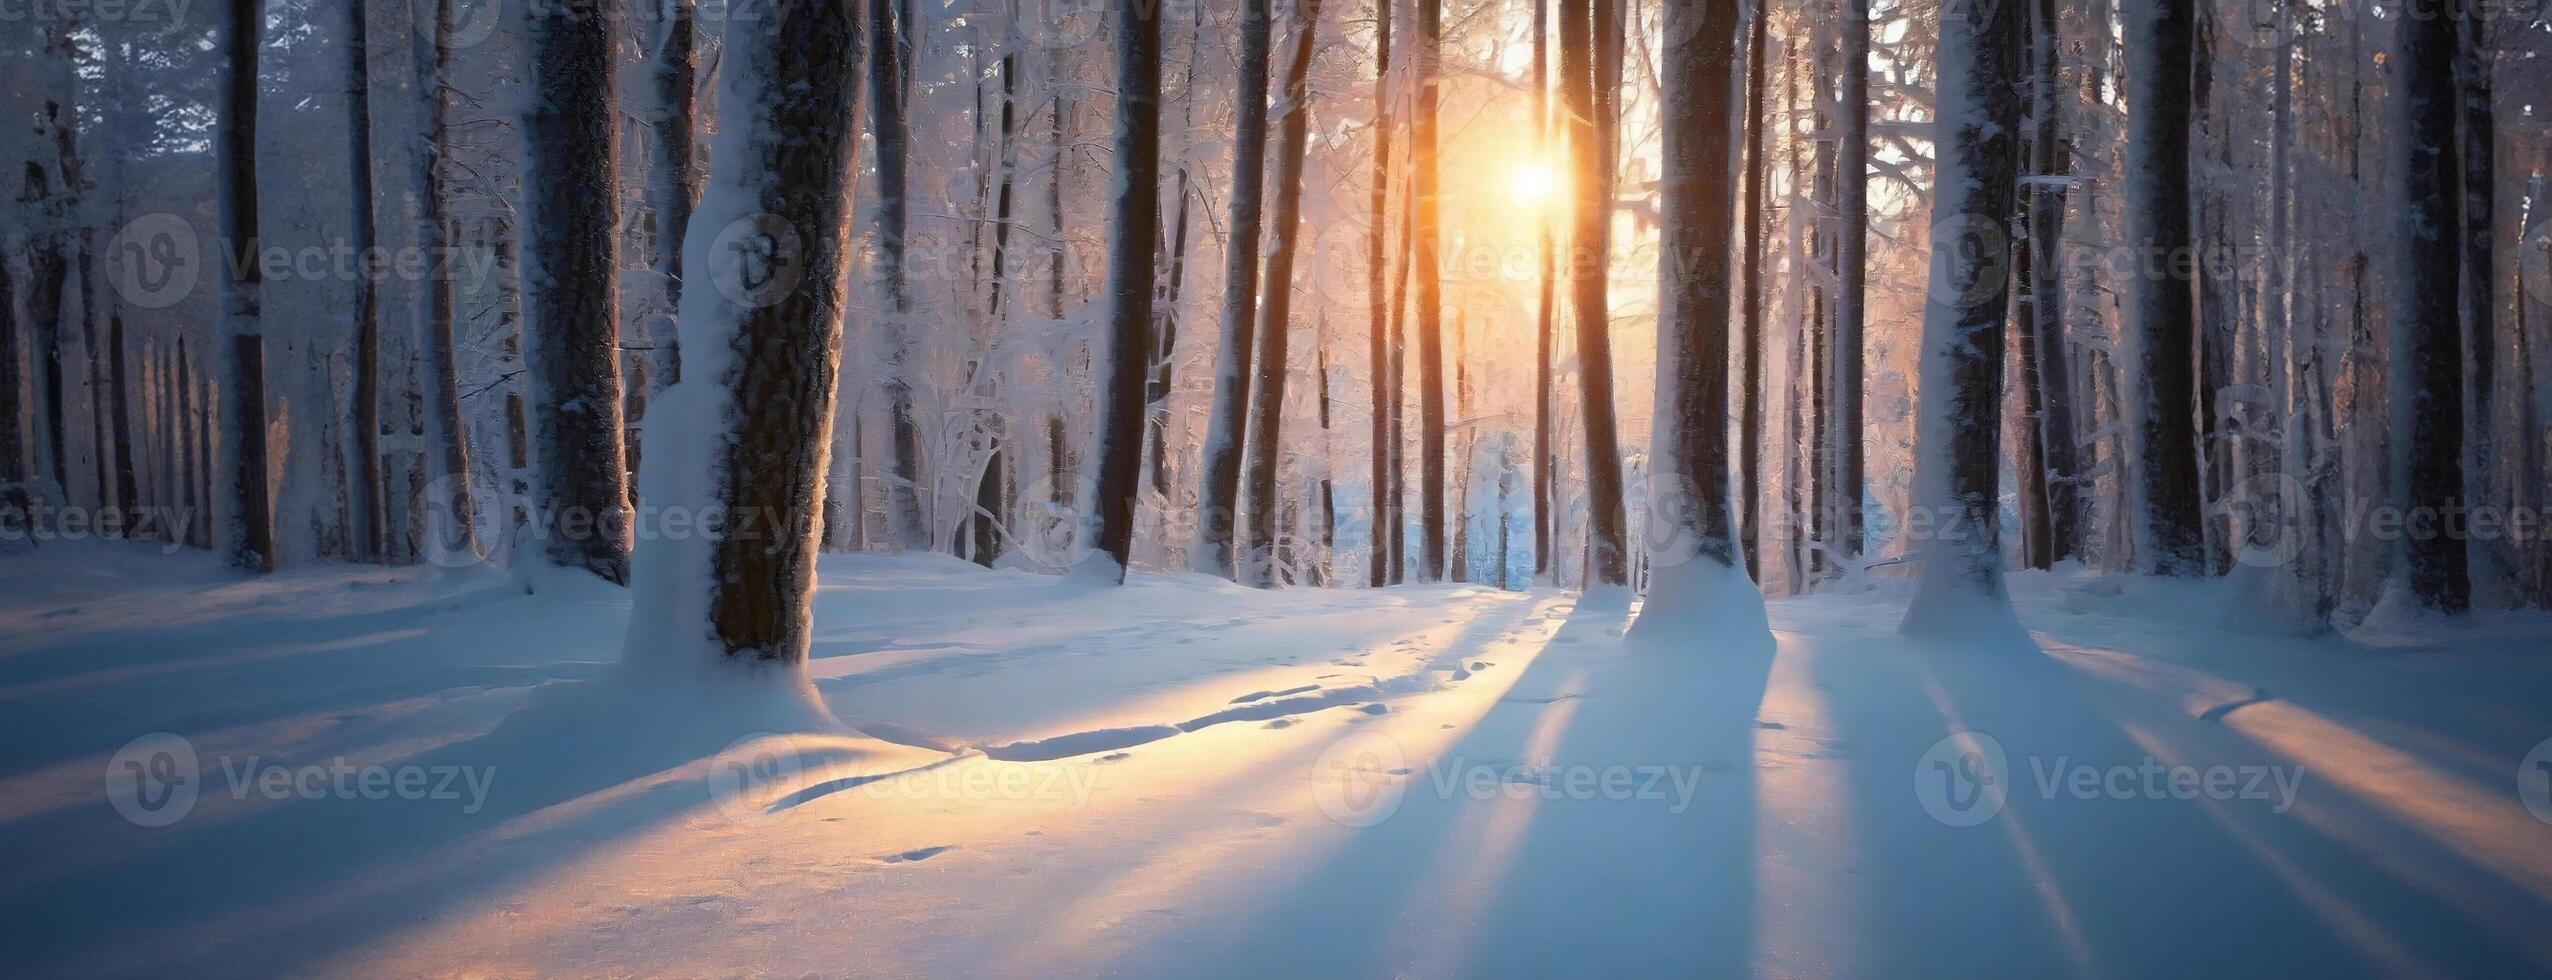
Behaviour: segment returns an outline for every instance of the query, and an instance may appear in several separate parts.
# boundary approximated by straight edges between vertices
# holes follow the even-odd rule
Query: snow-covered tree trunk
[[[541,560],[562,568],[582,569],[616,585],[627,583],[632,530],[623,438],[617,277],[618,211],[616,97],[610,21],[595,10],[556,5],[539,8],[528,21],[536,91],[527,120],[524,203],[532,240],[524,250],[529,373]]]
[[[2464,479],[2464,373],[2460,275],[2464,255],[2461,147],[2456,139],[2459,101],[2455,80],[2459,30],[2456,18],[2436,15],[2409,17],[2400,24],[2396,64],[2402,86],[2393,123],[2394,158],[2400,169],[2395,195],[2399,264],[2391,283],[2392,341],[2389,402],[2395,494],[2405,520],[2401,558],[2402,583],[2411,599],[2431,610],[2456,613],[2469,608],[2470,588],[2466,537],[2456,518],[2468,501]]]
[[[448,274],[422,283],[416,331],[426,376],[412,381],[424,389],[426,451],[433,476],[428,499],[419,504],[429,512],[418,546],[428,549],[431,561],[468,560],[483,544],[477,540],[478,501],[459,389],[459,354],[455,334],[454,297],[461,284]],[[410,178],[419,202],[418,240],[427,254],[448,260],[454,247],[443,157],[449,144],[453,98],[445,91],[459,0],[412,0],[430,6],[434,31],[416,31],[411,50],[413,89],[421,99]]]
[[[658,391],[680,380],[678,317],[683,289],[681,254],[693,207],[693,106],[697,77],[694,30],[694,0],[661,0],[658,27],[647,62],[648,102],[645,119],[649,134],[643,170],[643,205],[653,218],[654,251],[651,269],[671,331],[652,331],[641,340],[651,349],[638,352],[628,393],[629,468],[643,471],[641,440],[635,435],[644,428],[648,406]]]
[[[2190,280],[2174,268],[2194,247],[2190,223],[2190,164],[2195,0],[2128,0],[2125,42],[2130,106],[2126,169],[2130,254],[2139,258],[2133,280],[2132,379],[2129,384],[2127,420],[2134,443],[2130,500],[2138,565],[2150,575],[2195,576],[2206,573],[2195,369],[2197,326]]]
[[[224,546],[231,566],[273,572],[276,563],[271,460],[268,452],[263,343],[261,320],[263,283],[258,263],[219,263],[227,272],[222,301],[227,368],[224,377],[221,449],[227,455],[230,485]],[[224,28],[225,72],[218,112],[216,144],[220,221],[228,248],[249,248],[259,241],[256,130],[260,59],[264,30],[264,0],[232,0]]]
[[[921,435],[913,390],[913,331],[916,324],[909,288],[906,256],[910,203],[906,70],[899,62],[906,52],[901,44],[879,43],[871,54],[868,82],[877,159],[880,286],[883,293],[882,339],[892,452],[892,474],[885,491],[888,536],[899,551],[915,551],[929,549],[932,539],[922,513]],[[869,34],[881,39],[899,37],[890,0],[876,0],[868,5]]]
[[[1390,450],[1396,431],[1392,416],[1399,401],[1399,391],[1387,375],[1394,358],[1394,321],[1386,275],[1391,147],[1394,136],[1389,87],[1394,13],[1392,0],[1376,0],[1374,167],[1371,175],[1369,221],[1366,230],[1368,248],[1367,285],[1371,399],[1369,474],[1372,503],[1368,585],[1376,589],[1388,585],[1395,560],[1388,533],[1393,455]],[[1542,4],[1536,3],[1538,25]]]
[[[719,90],[720,131],[714,171],[686,246],[685,268],[703,272],[715,288],[686,289],[680,316],[684,379],[655,403],[645,499],[672,512],[725,516],[699,534],[651,535],[643,544],[626,658],[641,669],[678,671],[687,665],[725,663],[775,668],[803,685],[821,510],[839,382],[839,337],[846,292],[841,235],[852,200],[848,182],[858,149],[862,8],[856,4],[787,4],[764,26],[738,21],[727,30]]]
[[[1610,0],[1563,0],[1560,34],[1563,109],[1572,150],[1573,225],[1566,273],[1577,321],[1576,335],[1591,519],[1589,549],[1589,587],[1627,587],[1628,561],[1620,454],[1615,418],[1609,321],[1607,252],[1612,203],[1603,170],[1607,156],[1598,145],[1600,104],[1595,91],[1600,59],[1594,59],[1596,6]]]
[[[1914,504],[1906,534],[1922,548],[1917,585],[1902,627],[1911,634],[1970,635],[2004,624],[2017,629],[2005,590],[1997,520],[2004,329],[2012,245],[2007,228],[2016,202],[2021,149],[2019,137],[2023,10],[2017,3],[1960,4],[1944,13],[1939,42],[1941,73],[1935,99],[1938,156],[1929,240],[1931,259],[1919,363]]]
[[[1243,582],[1265,588],[1276,585],[1276,505],[1279,480],[1294,269],[1300,227],[1304,158],[1308,148],[1310,115],[1308,74],[1317,32],[1320,0],[1295,0],[1295,35],[1286,70],[1281,101],[1270,114],[1283,117],[1276,153],[1273,201],[1269,221],[1265,271],[1266,290],[1256,328],[1255,383],[1251,390],[1247,464],[1249,514]]]
[[[1197,540],[1192,559],[1194,570],[1231,578],[1238,572],[1235,542],[1249,394],[1257,305],[1272,21],[1270,0],[1242,0],[1229,225],[1225,249],[1224,288],[1214,384],[1214,400],[1204,440]]]
[[[1762,597],[1743,568],[1729,495],[1732,475],[1729,431],[1731,280],[1738,183],[1741,22],[1740,0],[1696,0],[1667,6],[1665,32],[1678,42],[1665,45],[1661,84],[1664,118],[1657,374],[1645,536],[1651,575],[1646,601],[1629,635],[1646,644],[1691,644],[1706,630],[1718,637],[1761,634],[1765,628]]]
[[[1836,561],[1846,573],[1856,568],[1863,549],[1864,445],[1863,395],[1868,203],[1870,33],[1868,0],[1843,0],[1836,173],[1838,220],[1832,361],[1832,455]]]
[[[1098,469],[1091,552],[1075,571],[1095,580],[1122,584],[1130,561],[1143,449],[1145,363],[1150,351],[1150,325],[1154,295],[1151,257],[1159,226],[1161,11],[1154,3],[1128,3],[1116,7],[1118,103],[1114,138],[1116,166],[1108,227],[1108,266],[1105,285],[1109,328],[1106,354],[1098,378]]]
[[[1415,0],[1417,37],[1414,84],[1416,93],[1412,130],[1414,240],[1412,246],[1415,299],[1414,325],[1418,347],[1421,546],[1418,573],[1422,582],[1440,581],[1446,570],[1445,378],[1441,268],[1439,105],[1441,98],[1441,0]]]

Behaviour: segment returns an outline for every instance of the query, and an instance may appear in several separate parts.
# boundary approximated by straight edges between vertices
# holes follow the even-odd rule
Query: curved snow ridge
[[[1275,696],[1275,692],[1257,692],[1268,696],[1243,701],[1234,707],[1178,723],[1109,728],[976,748],[986,757],[997,761],[1038,762],[1120,750],[1229,722],[1262,721],[1374,701],[1390,696],[1434,690],[1442,686],[1423,673],[1341,688],[1318,689],[1294,696]]]

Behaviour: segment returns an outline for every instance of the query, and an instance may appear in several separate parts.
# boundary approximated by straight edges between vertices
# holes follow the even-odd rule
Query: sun
[[[1527,162],[1518,166],[1511,174],[1509,180],[1510,194],[1517,203],[1535,206],[1543,205],[1555,197],[1558,187],[1558,177],[1547,167],[1537,162]]]

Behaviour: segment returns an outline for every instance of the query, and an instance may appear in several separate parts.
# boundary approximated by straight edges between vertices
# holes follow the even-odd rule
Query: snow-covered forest
[[[278,975],[2508,975],[2552,971],[2552,8],[2471,0],[0,0],[0,973]]]

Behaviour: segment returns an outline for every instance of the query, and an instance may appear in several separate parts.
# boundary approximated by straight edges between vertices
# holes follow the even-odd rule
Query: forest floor
[[[1918,645],[1893,631],[1904,600],[1896,583],[1772,603],[1773,645],[1697,635],[1686,650],[1625,649],[1621,613],[1574,609],[1569,595],[1460,586],[1258,592],[1191,575],[1144,575],[1118,590],[928,558],[826,557],[811,674],[843,731],[756,736],[765,720],[680,692],[632,693],[616,681],[627,598],[599,585],[527,596],[500,574],[339,566],[241,578],[198,554],[92,541],[0,556],[0,966],[11,975],[767,975],[1570,974],[1848,976],[2544,974],[2552,963],[2552,619],[2506,616],[2377,636],[2285,638],[2246,631],[2236,585],[2028,574],[2014,588],[2037,650]]]

